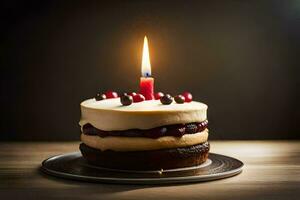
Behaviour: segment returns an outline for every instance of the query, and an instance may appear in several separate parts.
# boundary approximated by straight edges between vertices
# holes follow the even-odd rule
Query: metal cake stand
[[[210,153],[209,158],[206,162],[198,166],[176,169],[149,171],[139,171],[123,170],[102,168],[88,164],[82,156],[80,152],[74,152],[72,153],[64,154],[51,157],[42,162],[41,170],[47,174],[62,178],[91,182],[113,183],[118,184],[161,184],[184,183],[210,181],[230,177],[238,174],[242,172],[243,163],[241,161],[234,158],[218,154]]]

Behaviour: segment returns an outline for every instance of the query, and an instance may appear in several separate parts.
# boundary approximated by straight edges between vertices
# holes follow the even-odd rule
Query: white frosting
[[[181,137],[167,136],[161,137],[156,139],[141,137],[119,137],[113,136],[105,137],[93,136],[81,134],[81,139],[84,144],[93,148],[102,150],[102,151],[106,150],[123,151],[138,151],[149,150],[166,149],[173,148],[190,146],[206,142],[208,138],[208,128],[203,131],[198,133],[192,134],[186,134]]]
[[[128,106],[122,106],[118,97],[114,99],[110,99],[99,101],[94,100],[96,99],[89,99],[81,103],[81,119],[79,123],[82,126],[88,123],[101,130],[109,131],[116,130],[141,129],[148,129],[165,125],[198,122],[206,121],[207,115],[207,105],[194,101],[189,103],[179,104],[174,102],[169,105],[162,105],[159,100],[153,100],[134,103]]]

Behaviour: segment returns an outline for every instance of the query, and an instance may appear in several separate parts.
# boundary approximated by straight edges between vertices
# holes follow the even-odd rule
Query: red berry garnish
[[[112,91],[109,91],[105,92],[105,94],[107,99],[113,98],[117,98],[118,96],[118,94],[116,92]]]
[[[185,92],[181,94],[185,97],[185,102],[191,102],[193,98],[191,93],[187,92]]]
[[[133,96],[132,97],[137,95],[137,93],[133,92],[128,93],[129,96]]]
[[[165,95],[161,92],[157,92],[156,94],[155,92],[154,98],[155,96],[155,100],[158,100],[163,96]]]
[[[133,96],[133,102],[136,102],[134,103],[145,101],[145,97],[141,94],[135,94],[137,95]]]

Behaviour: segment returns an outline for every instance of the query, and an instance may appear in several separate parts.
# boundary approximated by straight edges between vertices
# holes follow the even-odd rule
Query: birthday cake
[[[192,94],[188,92],[183,93],[174,97],[168,94],[164,94],[160,92],[154,94],[154,78],[151,77],[151,68],[147,38],[145,35],[142,60],[142,76],[140,82],[140,89],[138,94],[134,92],[128,93],[124,93],[119,96],[115,91],[108,91],[104,93],[98,93],[95,98],[86,100],[81,103],[81,118],[80,122],[81,130],[81,140],[80,149],[83,156],[90,164],[112,169],[141,170],[153,170],[170,169],[197,166],[206,161],[208,156],[209,148],[207,123],[207,105],[192,100]]]
[[[160,93],[156,94],[156,98],[152,100],[147,100],[140,94],[124,94],[119,97],[115,92],[110,92],[106,95],[97,94],[96,98],[86,100],[81,103],[81,118],[80,122],[81,130],[81,140],[80,149],[84,158],[91,164],[107,168],[137,170],[154,170],[179,168],[196,166],[206,161],[209,151],[207,120],[207,105],[196,101],[192,101],[190,92],[182,95],[178,95],[174,98],[169,95],[164,95]]]

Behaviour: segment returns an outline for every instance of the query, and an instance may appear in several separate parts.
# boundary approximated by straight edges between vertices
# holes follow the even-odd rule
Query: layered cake
[[[91,164],[107,168],[134,170],[155,170],[179,168],[196,166],[206,161],[209,151],[207,120],[207,105],[196,101],[191,101],[185,100],[184,96],[179,95],[174,98],[169,95],[163,95],[155,99],[145,101],[142,95],[129,95],[125,94],[120,97],[112,96],[114,98],[105,98],[105,95],[83,101],[81,104],[81,118],[80,122],[81,130],[81,140],[80,149],[84,158]]]

